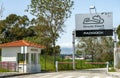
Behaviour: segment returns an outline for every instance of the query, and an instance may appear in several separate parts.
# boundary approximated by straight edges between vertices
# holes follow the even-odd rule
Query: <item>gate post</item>
[[[73,70],[75,70],[75,32],[74,30],[72,34],[73,36],[73,43],[72,41],[73,45],[73,56],[72,54],[73,60]]]
[[[116,60],[116,55],[117,43],[117,37],[116,28],[114,28],[114,69],[116,69],[117,59]]]
[[[107,70],[106,68],[108,74],[109,68],[109,62],[106,62],[106,66]]]
[[[58,72],[58,61],[55,62],[56,66],[56,72]]]

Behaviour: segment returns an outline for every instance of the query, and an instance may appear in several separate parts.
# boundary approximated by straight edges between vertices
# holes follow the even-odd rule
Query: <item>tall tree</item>
[[[3,23],[0,23],[0,34],[0,38],[3,38],[3,34],[1,34],[2,30],[3,32],[4,27],[3,25],[2,27]],[[0,8],[0,19],[2,17],[4,9],[3,4],[2,4]],[[0,43],[3,43],[1,41],[0,39]]]
[[[63,25],[66,19],[70,17],[71,13],[71,9],[73,5],[73,1],[71,0],[31,0],[30,8],[29,9],[31,14],[36,16],[37,17],[42,17],[47,20],[47,27],[50,28],[50,32],[49,32],[51,35],[51,37],[50,37],[52,41],[52,45],[55,49],[56,43],[56,42],[59,36],[60,36],[59,34],[63,32],[63,26],[65,25]],[[54,52],[55,54],[55,51]]]
[[[51,27],[48,26],[48,22],[45,18],[41,17],[40,17],[36,19],[32,19],[31,22],[32,27],[36,34],[37,35],[33,37],[29,37],[25,38],[26,40],[31,41],[36,43],[41,44],[45,46],[46,46],[46,50],[44,51],[47,51],[42,53],[42,54],[47,53],[45,54],[53,55],[54,53],[53,52],[52,41],[52,37],[51,39],[52,35],[50,32],[51,32]],[[55,49],[56,54],[59,54],[61,52],[58,50],[58,46],[56,46]]]
[[[0,21],[0,37],[1,35],[0,40],[3,42],[1,43],[5,43],[11,41],[20,40],[26,37],[30,36],[34,36],[35,34],[34,35],[34,30],[30,27],[29,26],[29,21],[28,17],[24,15],[25,16],[19,16],[15,14],[10,14],[10,15],[5,18],[7,19],[1,20]]]
[[[52,47],[52,43],[50,31],[50,27],[47,26],[48,24],[47,20],[42,17],[40,17],[36,19],[32,19],[31,21],[31,25],[33,25],[33,29],[35,32],[36,36],[32,37],[28,37],[24,39],[26,39],[33,42],[46,46],[46,49],[50,49],[52,48],[51,45]],[[53,54],[52,52],[51,56]],[[45,50],[47,51],[49,50]],[[43,52],[43,54],[44,54],[44,53]],[[47,54],[48,54],[48,53],[47,52]]]

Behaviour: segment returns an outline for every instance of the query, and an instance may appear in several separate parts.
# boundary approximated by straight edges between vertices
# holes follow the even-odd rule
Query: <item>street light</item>
[[[116,28],[114,28],[114,70],[116,67],[117,62],[116,55],[117,43],[117,39]]]
[[[75,31],[73,31],[72,33],[73,39],[73,43],[72,41],[73,47],[73,53],[72,58],[73,56],[73,70],[75,70]]]

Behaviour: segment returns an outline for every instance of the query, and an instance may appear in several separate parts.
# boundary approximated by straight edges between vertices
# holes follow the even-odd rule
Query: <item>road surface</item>
[[[115,77],[108,75],[107,75],[105,71],[93,70],[81,70],[83,71],[77,70],[79,71],[63,71],[59,72],[45,73],[40,73],[27,75],[23,75],[19,76],[9,77],[10,78],[117,78],[119,77]]]

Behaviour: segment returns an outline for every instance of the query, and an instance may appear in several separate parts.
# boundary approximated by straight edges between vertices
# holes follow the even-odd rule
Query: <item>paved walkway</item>
[[[26,75],[25,73],[13,72],[0,72],[0,78],[9,77],[13,76]]]

